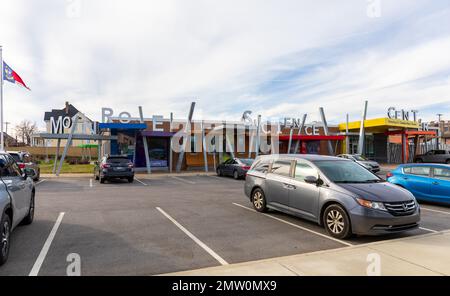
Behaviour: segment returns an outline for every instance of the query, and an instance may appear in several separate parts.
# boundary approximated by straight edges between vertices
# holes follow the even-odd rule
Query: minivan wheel
[[[105,183],[105,178],[100,176],[99,177],[100,184],[101,182],[102,184]]]
[[[350,220],[345,210],[339,205],[335,204],[328,206],[324,212],[323,219],[323,223],[328,234],[335,238],[342,239],[347,238],[351,236],[351,229]]]
[[[10,243],[11,225],[11,221],[9,216],[5,214],[2,217],[0,227],[0,266],[4,264],[7,260],[9,255]]]
[[[223,176],[222,170],[218,168],[217,171],[217,175],[219,176]]]
[[[261,212],[267,212],[266,201],[264,193],[261,189],[255,189],[252,194],[252,203],[256,211]]]

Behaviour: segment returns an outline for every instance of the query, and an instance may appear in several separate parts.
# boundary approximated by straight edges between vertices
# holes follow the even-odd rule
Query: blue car
[[[415,196],[417,200],[444,203],[450,205],[450,165],[438,164],[428,164],[411,164],[401,165],[391,172],[387,174],[387,181],[402,187],[410,191]]]

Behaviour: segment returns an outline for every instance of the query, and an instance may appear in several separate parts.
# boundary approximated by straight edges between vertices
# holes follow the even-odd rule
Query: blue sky
[[[52,108],[61,108],[67,99],[91,118],[100,119],[100,107],[113,107],[117,112],[127,110],[137,115],[137,106],[142,105],[147,115],[174,112],[176,117],[185,117],[191,100],[197,101],[196,118],[213,119],[239,119],[243,111],[250,110],[265,117],[300,116],[306,112],[311,120],[319,119],[318,108],[324,107],[329,121],[334,124],[344,121],[347,112],[354,121],[359,119],[364,100],[369,100],[369,117],[384,116],[388,107],[420,110],[419,117],[432,121],[437,113],[444,113],[444,119],[450,118],[450,2],[444,0],[424,1],[388,0],[302,1],[294,0],[266,1],[148,0],[79,0],[57,1],[0,0],[0,44],[4,46],[4,58],[32,88],[31,93],[12,85],[4,85],[6,120],[15,123],[26,117],[43,127],[43,113]]]

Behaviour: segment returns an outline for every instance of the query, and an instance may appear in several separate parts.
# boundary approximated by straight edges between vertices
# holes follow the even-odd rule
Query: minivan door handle
[[[295,189],[297,188],[293,185],[287,183],[283,183],[284,188],[291,189]]]

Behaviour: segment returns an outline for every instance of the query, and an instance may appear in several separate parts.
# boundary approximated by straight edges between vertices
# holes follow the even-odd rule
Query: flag
[[[11,68],[4,62],[3,63],[3,79],[6,81],[23,86],[24,87],[29,90],[30,90],[20,76]]]

